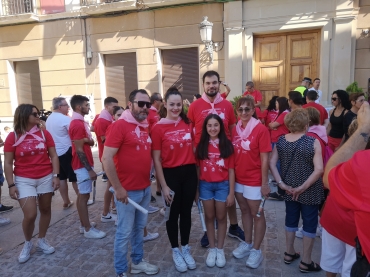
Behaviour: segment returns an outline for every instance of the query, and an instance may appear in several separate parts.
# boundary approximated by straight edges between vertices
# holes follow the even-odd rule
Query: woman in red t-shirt
[[[226,234],[227,222],[227,207],[233,206],[235,199],[234,195],[235,177],[234,166],[233,145],[226,135],[222,119],[216,114],[209,114],[205,119],[203,124],[201,138],[196,150],[196,155],[199,167],[199,197],[203,202],[205,213],[205,218],[210,249],[206,261],[207,267],[212,267],[216,265],[221,268],[225,266],[226,262],[225,256],[223,248]],[[217,248],[215,248],[215,237],[214,222],[216,218],[218,223],[217,242]]]
[[[183,110],[182,94],[175,88],[170,88],[166,93],[164,99],[164,105],[167,110],[167,114],[166,118],[162,118],[153,128],[151,133],[152,143],[152,154],[157,176],[162,188],[162,194],[166,203],[171,203],[169,218],[166,223],[167,234],[171,243],[173,260],[175,264],[175,268],[180,272],[184,272],[188,269],[196,269],[196,264],[190,253],[190,249],[188,245],[191,227],[191,213],[192,207],[196,194],[198,180],[196,168],[196,162],[193,150],[192,127],[188,119]],[[180,225],[181,249],[179,249],[178,236],[179,225]],[[171,190],[175,193],[173,199],[170,194]]]
[[[17,107],[14,116],[14,132],[10,133],[6,140],[4,149],[5,157],[4,169],[6,178],[9,185],[9,194],[11,198],[18,200],[24,215],[22,225],[25,238],[23,249],[18,259],[20,263],[26,262],[30,257],[30,253],[33,246],[32,239],[37,212],[36,196],[38,199],[38,204],[40,213],[39,230],[37,245],[45,254],[49,254],[54,253],[55,249],[47,241],[45,237],[51,218],[51,206],[52,192],[59,188],[59,160],[55,149],[55,145],[51,135],[48,131],[39,129],[40,119],[40,113],[36,106],[28,104],[22,104]]]
[[[266,222],[263,211],[258,218],[257,215],[262,196],[267,197],[270,191],[268,183],[268,157],[271,150],[271,143],[268,129],[258,120],[252,116],[255,111],[254,103],[253,99],[243,97],[237,101],[236,108],[240,119],[234,128],[232,134],[232,142],[234,147],[235,163],[235,176],[236,180],[235,187],[235,195],[242,213],[242,219],[245,235],[245,242],[241,242],[237,249],[233,251],[234,257],[241,258],[249,256],[246,262],[247,267],[257,268],[263,260],[263,256],[260,247],[266,231]],[[254,239],[251,238],[254,229]]]

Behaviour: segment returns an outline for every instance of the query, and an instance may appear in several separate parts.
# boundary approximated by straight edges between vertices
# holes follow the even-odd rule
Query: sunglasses
[[[251,108],[245,107],[247,108],[242,109],[244,108],[240,108],[239,107],[238,112],[242,114],[244,110],[245,113],[247,113],[251,111]]]
[[[40,113],[34,112],[30,114],[33,115],[35,117],[40,117]]]
[[[337,101],[338,98],[336,97],[332,97],[331,100],[333,101]]]
[[[151,103],[150,102],[142,101],[133,101],[133,103],[137,103],[138,105],[138,107],[143,108],[145,105],[148,110],[151,106]]]

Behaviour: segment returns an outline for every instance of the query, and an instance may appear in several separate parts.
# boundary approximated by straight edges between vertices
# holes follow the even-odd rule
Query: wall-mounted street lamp
[[[209,55],[211,60],[211,63],[213,63],[213,56],[214,46],[215,48],[218,46],[217,43],[213,43],[212,38],[212,31],[213,23],[208,21],[208,17],[204,15],[203,20],[199,25],[201,39],[204,44]]]

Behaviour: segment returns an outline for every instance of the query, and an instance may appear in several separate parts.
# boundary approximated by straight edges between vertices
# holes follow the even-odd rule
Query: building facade
[[[115,96],[123,107],[127,104],[127,96],[133,89],[142,88],[152,92],[164,93],[168,87],[176,84],[189,100],[193,94],[202,92],[202,74],[209,69],[219,71],[222,80],[228,83],[231,89],[229,99],[243,92],[246,81],[253,80],[264,96],[265,103],[274,95],[283,95],[300,84],[302,77],[321,78],[322,104],[329,105],[331,91],[343,89],[354,81],[358,81],[360,86],[367,91],[370,74],[370,17],[370,0],[355,1],[343,0],[308,1],[304,0],[249,0],[245,1],[149,0],[113,1],[100,2],[96,0],[1,0],[0,33],[0,117],[3,125],[10,124],[15,108],[21,103],[32,103],[41,108],[50,110],[52,98],[61,95],[69,97],[75,94],[91,96],[94,110],[102,109],[102,100],[107,96]],[[212,39],[215,44],[212,61],[199,34],[199,25],[204,16],[208,16],[208,20],[213,23]]]

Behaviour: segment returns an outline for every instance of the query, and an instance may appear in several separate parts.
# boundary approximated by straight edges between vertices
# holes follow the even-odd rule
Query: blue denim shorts
[[[229,181],[217,182],[211,182],[211,183],[201,180],[200,179],[199,190],[199,198],[202,200],[209,200],[213,199],[216,201],[222,202],[226,202],[227,197],[229,194]]]
[[[77,178],[78,188],[80,194],[88,194],[92,192],[92,185],[93,181],[92,180],[85,180],[88,179],[90,178],[88,171],[84,168],[81,168],[73,171],[75,172]],[[78,183],[82,181],[83,181],[85,182],[80,183]],[[92,168],[93,170],[93,167]]]

